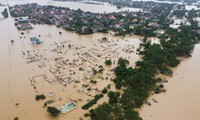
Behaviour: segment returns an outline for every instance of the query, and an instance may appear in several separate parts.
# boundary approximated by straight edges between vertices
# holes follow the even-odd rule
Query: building
[[[19,18],[17,22],[18,25],[23,24],[28,24],[29,22],[28,18]]]
[[[18,25],[19,30],[26,30],[34,28],[30,25],[32,24],[27,23],[26,24],[22,24]]]
[[[28,18],[26,17],[22,18],[19,18],[16,23],[18,29],[20,30],[24,30],[33,29],[32,25],[30,23]]]
[[[35,37],[31,37],[30,39],[33,44],[40,44],[44,42],[40,40]]]

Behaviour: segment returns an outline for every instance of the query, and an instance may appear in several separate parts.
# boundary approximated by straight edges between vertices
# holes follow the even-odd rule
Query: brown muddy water
[[[112,72],[110,70],[114,68],[119,57],[127,58],[130,62],[130,66],[134,66],[135,62],[140,58],[135,52],[139,45],[141,37],[135,36],[128,36],[124,38],[119,37],[115,37],[111,34],[96,34],[83,36],[70,32],[68,32],[54,26],[42,25],[35,25],[33,30],[25,31],[23,36],[15,27],[13,18],[0,20],[0,88],[1,100],[0,104],[1,108],[0,113],[0,120],[12,120],[16,115],[21,120],[50,120],[52,119],[43,107],[44,102],[50,100],[54,100],[54,103],[50,104],[49,106],[59,107],[68,102],[73,100],[77,101],[78,107],[70,112],[60,116],[57,120],[76,120],[81,118],[88,119],[83,117],[83,114],[87,112],[81,109],[82,106],[96,94],[109,84],[111,84],[111,89],[115,90],[114,84],[109,80],[114,77]],[[144,105],[140,111],[141,117],[145,120],[200,120],[200,104],[198,104],[200,100],[200,88],[198,74],[200,67],[199,60],[200,62],[200,45],[196,45],[192,58],[184,59],[174,72],[174,77],[167,79],[170,81],[165,86],[168,92],[153,96],[149,100],[152,105],[150,106]],[[58,77],[69,77],[74,81],[65,87],[62,83],[54,82],[51,84],[46,80],[53,81]],[[91,68],[97,68],[101,64],[105,69],[104,73],[91,77]],[[33,45],[30,40],[30,37],[37,37],[44,42],[40,45]],[[44,94],[47,98],[42,101],[35,101],[35,94]],[[109,67],[104,65],[104,59],[111,59],[115,64]],[[68,60],[68,63],[63,65],[65,67],[59,67],[60,60]],[[98,104],[108,101],[107,95],[99,100]],[[87,88],[82,87],[83,83],[89,85],[92,90],[88,93]],[[92,85],[89,81],[92,79],[96,80],[98,84]],[[53,75],[49,70],[59,70],[59,72]],[[108,42],[102,41],[103,36],[108,38]],[[158,99],[158,103],[153,103],[152,98]],[[153,43],[157,43],[160,41],[155,38]],[[35,58],[35,61],[30,63],[31,58]],[[48,96],[52,91],[55,96]],[[41,4],[54,4],[46,2]],[[83,71],[79,71],[80,67],[84,69]],[[9,0],[3,0],[7,2],[13,2]],[[16,0],[12,3],[14,4],[18,3]],[[45,80],[42,76],[48,77]],[[56,58],[60,58],[59,60],[55,61]],[[67,46],[69,45],[73,46],[70,48]],[[60,36],[59,32],[63,32]],[[14,43],[10,42],[14,39]],[[96,56],[100,54],[100,58]],[[34,78],[36,82],[32,82]],[[77,83],[73,82],[75,81],[80,81]]]
[[[79,2],[63,1],[64,2],[60,1],[46,0],[0,0],[0,3],[7,4],[9,4],[11,6],[18,4],[36,3],[37,3],[41,5],[50,5],[63,7],[67,7],[74,10],[80,9],[84,11],[87,11],[95,13],[108,13],[112,12],[129,11],[139,11],[142,9],[136,8],[125,7],[121,9],[117,9],[117,7],[110,4],[109,3],[101,2],[101,4],[87,4],[83,2]],[[95,3],[94,0],[93,3]]]
[[[16,116],[21,120],[48,120],[52,119],[43,106],[44,102],[50,100],[54,100],[54,102],[48,106],[60,107],[64,104],[72,100],[77,101],[78,107],[70,112],[60,116],[58,120],[67,120],[80,119],[86,111],[82,110],[81,107],[89,100],[93,99],[94,95],[100,93],[103,88],[110,84],[112,90],[115,90],[114,84],[109,80],[114,77],[111,69],[115,68],[117,61],[119,57],[127,58],[130,62],[130,66],[134,66],[135,62],[140,59],[138,55],[135,54],[140,42],[140,38],[136,36],[128,36],[124,38],[120,37],[113,37],[112,33],[106,34],[101,34],[99,33],[91,35],[77,35],[76,33],[68,32],[60,28],[54,26],[42,25],[34,25],[34,29],[26,31],[24,31],[24,35],[15,27],[13,18],[0,20],[0,50],[1,59],[0,60],[1,65],[0,70],[0,88],[1,100],[0,104],[1,108],[0,113],[0,120],[12,120]],[[102,74],[98,74],[94,76],[91,75],[91,69],[94,68],[98,70],[98,65],[102,65],[106,70]],[[31,44],[30,37],[37,37],[44,42],[40,45]],[[36,101],[34,96],[38,94],[44,94],[47,98],[44,100]],[[108,67],[104,64],[105,59],[110,59],[113,61],[113,65]],[[99,104],[108,101],[106,94],[98,103]],[[56,81],[58,77],[62,77],[64,81],[60,83]],[[89,82],[93,79],[98,83],[94,85]],[[102,41],[103,36],[104,37],[108,38],[108,41]],[[87,84],[89,87],[85,88],[81,85]],[[72,80],[74,82],[69,83],[68,79]],[[55,70],[55,73],[50,72],[50,70]],[[50,96],[51,92],[53,92],[54,96]],[[91,91],[86,90],[91,87]],[[83,67],[82,71],[78,70]],[[59,32],[63,32],[60,36]],[[14,39],[14,43],[10,42]]]
[[[200,120],[200,93],[199,95],[200,89],[200,81],[199,77],[200,65],[200,44],[197,44],[194,50],[191,58],[186,59],[174,70],[174,74],[172,78],[168,78],[169,83],[165,84],[165,89],[166,87],[167,91],[168,92],[157,95],[155,95],[149,98],[149,102],[151,102],[152,106],[144,105],[140,111],[140,113],[141,117],[145,120]],[[154,103],[151,98],[157,99],[158,103]]]

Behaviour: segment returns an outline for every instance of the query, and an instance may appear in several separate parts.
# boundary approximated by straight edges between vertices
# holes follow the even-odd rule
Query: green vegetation
[[[81,66],[79,69],[80,71],[84,71],[84,70]]]
[[[152,36],[156,37],[157,34],[155,32],[160,29],[165,29],[169,26],[168,22],[170,22],[166,18],[175,4],[160,3],[156,3],[151,1],[147,2],[125,0],[128,2],[120,1],[115,1],[112,4],[119,6],[124,6],[137,8],[141,8],[149,12],[126,12],[128,11],[120,12],[116,12],[104,14],[88,12],[85,12],[79,9],[74,11],[68,8],[51,6],[42,6],[35,4],[30,4],[10,7],[11,16],[15,17],[19,17],[28,16],[34,21],[33,24],[53,24],[63,28],[69,31],[73,31],[79,34],[91,34],[95,32],[99,32],[108,33],[108,31],[114,31],[115,35],[120,36],[124,36],[127,34],[134,34],[144,36],[152,37]],[[57,19],[53,16],[49,16],[49,12],[53,11],[59,11],[54,14],[57,15],[61,15],[66,16],[59,20],[51,20],[53,19]],[[60,11],[70,11],[71,15],[65,14]],[[37,15],[37,11],[42,11],[44,15],[38,14]],[[101,42],[109,42],[104,37]],[[64,19],[69,17],[74,20]],[[112,0],[108,0],[109,3]]]
[[[5,8],[3,12],[0,13],[5,17],[3,18],[6,18],[8,17],[8,12],[6,8]]]
[[[42,100],[46,99],[46,96],[42,94],[40,95],[36,95],[35,98],[37,100]]]
[[[105,60],[105,64],[107,65],[111,65],[112,63],[113,62],[109,59],[110,60]]]
[[[52,117],[55,117],[59,116],[60,112],[57,108],[53,107],[48,107],[47,109],[47,113],[48,111]]]
[[[94,75],[95,75],[99,72],[94,68],[92,68],[93,74]]]
[[[106,70],[102,67],[104,66],[99,66],[99,70],[98,71],[99,73],[103,73],[104,70]]]
[[[176,29],[170,28],[168,24],[172,23],[170,13],[175,4],[147,2],[133,2],[129,0],[125,0],[126,2],[122,1],[114,2],[113,4],[122,6],[135,7],[140,7],[149,11],[147,12],[143,12],[133,13],[129,12],[123,13],[94,14],[89,12],[82,12],[80,9],[73,13],[73,21],[65,21],[69,26],[67,30],[75,31],[80,34],[89,34],[96,30],[100,32],[107,32],[110,30],[115,32],[115,35],[124,36],[127,34],[134,34],[144,36],[143,42],[137,51],[142,57],[142,59],[136,62],[136,66],[133,67],[129,66],[129,61],[119,57],[117,67],[113,70],[116,76],[113,80],[117,89],[123,89],[122,93],[110,91],[108,92],[110,85],[103,89],[101,94],[97,95],[86,104],[82,106],[82,109],[86,110],[96,104],[99,99],[103,97],[103,94],[107,94],[109,98],[109,103],[103,103],[96,108],[89,111],[89,114],[85,114],[84,117],[90,116],[92,120],[142,120],[134,109],[136,108],[140,108],[150,95],[165,92],[164,86],[161,81],[164,81],[159,76],[160,74],[170,76],[174,75],[171,68],[176,67],[180,62],[182,57],[190,57],[195,44],[199,42],[200,36],[197,32],[199,28],[198,22],[192,19],[199,16],[199,11],[194,10],[186,11],[183,6],[178,6],[171,15],[182,18],[185,17],[191,25],[187,25],[183,22],[180,27]],[[160,38],[160,44],[152,44],[147,38],[153,36]],[[98,69],[92,67],[93,75],[104,72],[103,66],[99,66]],[[112,65],[112,60],[105,60],[105,65]],[[162,30],[166,32],[161,35],[155,33],[159,30]],[[109,42],[106,38],[102,38],[102,42]],[[41,96],[36,96],[36,100],[42,99]],[[89,82],[94,84],[97,82],[92,80]],[[111,2],[111,0],[99,0],[102,1]],[[84,88],[88,87],[88,85],[83,85]],[[196,0],[187,0],[191,2]],[[49,10],[48,7],[43,9]],[[89,87],[88,91],[92,89]],[[44,22],[46,20],[40,20]],[[82,71],[82,68],[78,69]],[[53,6],[48,6],[53,8]],[[47,23],[52,21],[47,21]],[[55,113],[55,108],[53,113]],[[53,116],[58,116],[54,114]]]
[[[174,15],[179,18],[183,18],[184,17],[186,12],[188,11],[186,10],[176,10],[173,12],[173,16]]]
[[[138,114],[133,108],[140,108],[152,92],[156,93],[165,92],[164,86],[159,82],[163,80],[157,76],[161,74],[172,76],[172,72],[171,67],[177,66],[180,62],[179,57],[190,57],[195,44],[199,42],[200,38],[200,34],[194,31],[199,29],[197,23],[190,18],[190,22],[193,23],[191,26],[183,25],[179,27],[179,31],[171,28],[168,28],[164,34],[160,36],[161,44],[151,44],[145,37],[141,46],[140,44],[139,54],[143,56],[141,61],[136,62],[136,68],[128,67],[129,61],[125,59],[121,58],[118,61],[118,65],[115,70],[116,78],[112,80],[116,83],[116,88],[120,89],[121,87],[125,88],[124,93],[120,95],[120,93],[110,91],[108,94],[109,98],[109,104],[103,104],[99,106],[95,109],[90,111],[90,115],[93,120],[99,120],[103,119],[102,116],[107,120],[114,119],[141,120]]]
[[[107,104],[108,103],[103,103],[103,104],[94,109],[90,110],[90,115],[92,120],[143,120],[139,117],[138,112],[137,112],[131,109],[125,109],[125,111],[122,111],[123,106],[121,109],[120,106]]]
[[[92,68],[93,74],[94,75],[98,74],[99,72],[100,74],[103,73],[104,69],[105,70],[101,64],[99,67],[98,65],[98,69]]]
[[[89,102],[82,106],[82,109],[86,110],[93,106],[95,104],[96,104],[99,99],[103,97],[103,94],[98,94],[100,95],[95,95],[94,99],[90,100]]]
[[[90,83],[95,84],[98,82],[95,80],[91,80]]]
[[[110,89],[111,87],[111,85],[109,83],[107,86],[107,89]]]
[[[109,101],[110,104],[113,104],[118,102],[118,99],[120,95],[120,93],[118,92],[109,91],[108,93]]]
[[[105,37],[103,37],[102,40],[102,42],[108,42],[108,39]]]
[[[85,117],[89,117],[91,115],[89,113],[85,113],[84,116]]]
[[[49,104],[53,103],[55,101],[53,100],[49,100],[45,102],[43,107],[45,107]]]
[[[15,117],[14,120],[19,120],[19,118],[17,117]]]
[[[103,94],[106,94],[108,91],[107,87],[106,89],[105,87],[102,91]]]
[[[189,3],[189,4],[198,2],[198,0],[184,0],[185,3]],[[178,2],[184,2],[181,0],[158,0],[161,1],[165,1]]]

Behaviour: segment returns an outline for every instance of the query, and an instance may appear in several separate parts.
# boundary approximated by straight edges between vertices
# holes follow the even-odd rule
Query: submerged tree
[[[109,59],[110,60],[105,60],[105,64],[107,65],[111,65],[112,63],[113,62]]]
[[[57,108],[53,107],[48,107],[47,109],[47,113],[48,111],[52,117],[55,117],[59,116],[60,112]]]

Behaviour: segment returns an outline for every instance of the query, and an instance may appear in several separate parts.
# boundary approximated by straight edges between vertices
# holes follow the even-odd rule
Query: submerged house
[[[31,37],[30,39],[33,44],[40,44],[44,42],[40,40],[35,37]]]
[[[34,28],[28,23],[26,24],[18,25],[18,28],[21,30],[26,30]]]
[[[25,30],[32,29],[33,28],[31,24],[29,23],[29,19],[27,18],[19,18],[16,23],[19,30]]]
[[[28,24],[29,22],[28,18],[19,18],[17,22],[18,25],[23,24]]]

